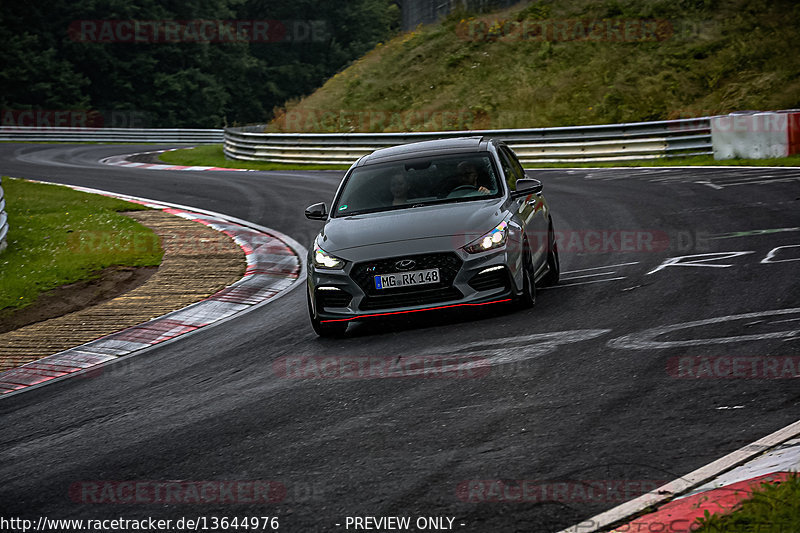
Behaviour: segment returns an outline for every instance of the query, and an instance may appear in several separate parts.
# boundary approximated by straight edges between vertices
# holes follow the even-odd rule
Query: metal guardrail
[[[405,133],[339,133],[323,134],[295,133],[264,133],[264,125],[224,129],[144,129],[122,128],[80,128],[0,127],[0,141],[36,142],[166,143],[179,144],[224,144],[224,152],[230,159],[290,163],[313,163],[327,165],[347,165],[379,148],[418,141],[464,136],[481,135],[502,139],[513,148],[524,164],[599,161],[616,161],[705,154],[712,154],[710,117],[696,119],[571,127]]]
[[[223,129],[150,129],[116,128],[38,127],[12,126],[0,127],[0,141],[34,142],[38,141],[51,142],[89,142],[112,143],[165,143],[188,144],[218,144],[224,141]]]
[[[7,236],[9,228],[7,214],[5,210],[6,201],[2,185],[2,177],[0,177],[0,253],[7,247]]]
[[[309,163],[327,165],[349,164],[379,148],[426,140],[481,135],[503,140],[516,152],[523,164],[544,163],[566,163],[635,160],[669,157],[712,154],[710,117],[692,119],[569,127],[405,133],[360,133],[324,134],[302,133],[264,133],[264,125],[225,129],[224,142],[224,153],[230,159],[284,163]]]

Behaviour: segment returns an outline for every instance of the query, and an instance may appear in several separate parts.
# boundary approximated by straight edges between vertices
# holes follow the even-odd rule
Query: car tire
[[[534,306],[536,298],[536,287],[534,279],[534,269],[529,246],[527,240],[523,243],[523,289],[522,294],[518,296],[516,302],[519,309],[529,309]]]
[[[546,262],[547,262],[548,270],[542,280],[543,286],[552,286],[558,284],[560,277],[560,261],[554,232],[551,224],[549,228],[548,236],[548,250]]]
[[[314,332],[321,337],[340,337],[344,335],[348,326],[348,322],[340,322],[324,323],[315,317],[309,296],[307,294],[307,303],[309,316]]]

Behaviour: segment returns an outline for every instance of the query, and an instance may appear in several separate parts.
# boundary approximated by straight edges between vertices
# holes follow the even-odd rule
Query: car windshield
[[[356,168],[349,176],[334,208],[333,216],[342,216],[415,207],[439,203],[470,201],[498,197],[501,193],[496,172],[488,153],[470,153],[433,157],[387,163]]]

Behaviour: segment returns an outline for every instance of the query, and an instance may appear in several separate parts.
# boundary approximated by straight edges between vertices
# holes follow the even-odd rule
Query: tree
[[[341,3],[318,0],[199,0],[158,2],[154,0],[88,0],[76,4],[67,0],[53,0],[45,6],[15,3],[0,12],[0,40],[3,44],[0,105],[4,109],[86,109],[135,112],[149,117],[150,127],[219,127],[227,123],[265,122],[271,118],[272,109],[289,99],[306,95],[322,84],[327,78],[398,29],[400,12],[392,0],[353,0]],[[191,32],[192,24],[186,25],[178,42],[165,42],[162,37],[136,43],[124,29],[133,21],[215,21],[280,21],[286,30],[255,41],[204,42]]]

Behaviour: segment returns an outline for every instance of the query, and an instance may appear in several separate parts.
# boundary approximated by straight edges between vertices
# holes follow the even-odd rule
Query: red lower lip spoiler
[[[511,298],[481,303],[470,303],[454,304],[429,308],[412,310],[363,315],[359,315],[354,317],[342,319],[337,319],[321,320],[320,323],[341,322],[345,322],[360,319],[413,313],[446,309],[451,308],[470,306],[476,307],[501,303],[512,302]]]

